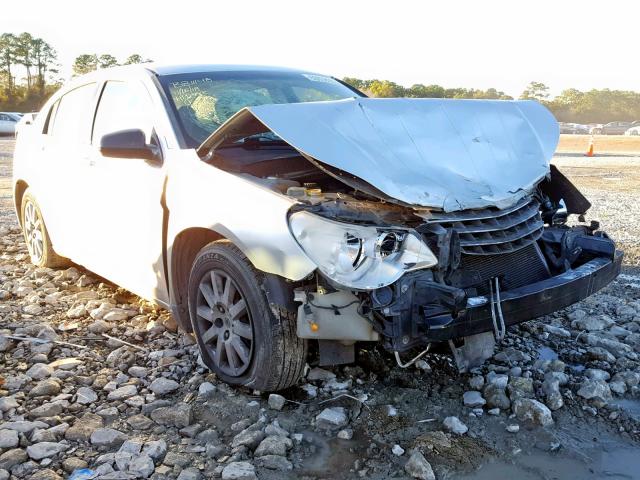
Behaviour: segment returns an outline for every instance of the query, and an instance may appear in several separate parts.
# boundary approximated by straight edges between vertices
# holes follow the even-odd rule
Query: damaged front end
[[[424,354],[432,343],[449,343],[462,370],[482,361],[491,353],[494,340],[501,340],[508,326],[553,312],[589,296],[612,281],[620,271],[622,254],[595,221],[585,225],[583,216],[591,205],[549,161],[557,143],[557,123],[539,107],[526,102],[490,104],[443,104],[431,102],[378,103],[362,99],[353,102],[326,102],[329,106],[264,106],[241,111],[234,120],[224,125],[198,150],[204,160],[294,200],[287,219],[290,232],[317,270],[295,285],[295,300],[298,304],[297,331],[299,337],[318,340],[321,365],[353,362],[355,341],[381,341],[403,367],[402,357],[415,350]],[[454,129],[438,138],[427,128],[416,130],[412,125],[427,118],[441,130],[440,109],[448,109],[447,121],[458,118]],[[394,150],[395,163],[378,165],[371,144]],[[315,131],[300,133],[308,112],[317,113]],[[580,224],[571,227],[567,218],[577,214]],[[340,154],[352,156],[350,161],[339,161]],[[324,131],[324,142],[312,139]],[[280,114],[289,113],[288,123]]]

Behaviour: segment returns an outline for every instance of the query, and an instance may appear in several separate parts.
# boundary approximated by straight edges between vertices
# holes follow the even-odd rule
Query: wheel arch
[[[181,327],[186,331],[192,331],[188,305],[188,291],[189,277],[193,263],[200,250],[210,243],[219,240],[228,240],[240,250],[254,267],[262,272],[264,282],[261,286],[267,298],[269,305],[273,308],[279,306],[295,311],[295,304],[293,300],[293,288],[297,282],[289,280],[279,275],[266,272],[258,268],[242,244],[228,231],[202,227],[190,227],[179,232],[174,238],[169,251],[169,274],[170,300],[172,313]]]
[[[22,200],[26,191],[29,187],[29,186],[25,181],[20,179],[15,182],[14,189],[14,204],[17,218],[20,225],[22,228],[22,215],[21,211],[22,205]]]

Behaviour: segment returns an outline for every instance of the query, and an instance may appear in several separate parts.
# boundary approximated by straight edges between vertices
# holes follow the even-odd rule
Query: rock
[[[39,315],[42,313],[43,309],[40,305],[35,304],[31,304],[23,307],[22,311],[26,314],[31,315]]]
[[[30,476],[30,480],[62,480],[62,477],[52,470],[50,469],[43,469],[39,470]]]
[[[280,411],[284,406],[286,401],[285,397],[282,396],[277,394],[270,394],[268,398],[268,402],[269,408]]]
[[[484,385],[484,377],[481,375],[476,375],[472,377],[471,377],[469,381],[469,386],[474,390],[478,390],[478,391],[482,390],[482,389]]]
[[[162,377],[156,379],[149,385],[149,389],[153,392],[160,397],[172,392],[178,389],[180,385],[176,381]]]
[[[243,461],[241,462],[234,462],[229,464],[222,470],[222,474],[221,476],[222,480],[257,480],[254,466],[248,462]]]
[[[13,430],[20,433],[29,434],[34,430],[40,428],[48,428],[49,425],[43,422],[39,421],[29,421],[20,420],[16,421],[10,422],[5,422],[0,425],[0,430],[3,429]]]
[[[106,362],[111,368],[116,368],[122,371],[127,371],[134,364],[136,359],[135,354],[128,346],[123,346],[114,350],[107,356]]]
[[[198,395],[205,398],[211,396],[216,390],[216,386],[209,382],[204,382],[199,386],[198,391]]]
[[[396,444],[392,447],[392,453],[397,456],[402,456],[405,452],[405,451],[400,445]]]
[[[146,430],[150,428],[154,425],[154,422],[143,414],[139,414],[128,418],[126,421],[134,430]]]
[[[63,412],[64,408],[69,404],[65,399],[64,401],[60,401],[52,402],[45,403],[40,406],[35,408],[29,412],[29,416],[32,418],[51,417],[59,415]]]
[[[276,455],[285,456],[287,451],[293,446],[292,442],[289,438],[281,436],[270,436],[262,440],[254,452],[254,456],[258,457],[266,455]]]
[[[19,404],[15,397],[11,396],[7,396],[9,397],[0,397],[0,412],[6,412],[13,409],[18,408]]]
[[[0,469],[7,470],[11,470],[15,466],[23,463],[28,460],[28,456],[25,450],[18,448],[8,450],[0,455]]]
[[[94,431],[103,427],[104,422],[101,416],[91,413],[85,413],[81,418],[77,419],[75,423],[65,432],[65,439],[72,441],[88,441]]]
[[[76,457],[70,457],[65,459],[62,463],[62,467],[67,473],[71,473],[76,470],[83,469],[88,467],[88,463],[86,461]]]
[[[638,386],[640,383],[640,372],[636,372],[629,370],[619,372],[614,375],[611,382],[617,382],[621,381],[625,382],[628,387],[631,388]],[[0,406],[0,410],[2,409]]]
[[[340,439],[347,440],[351,440],[353,437],[353,430],[351,429],[343,429],[338,432],[337,437]]]
[[[108,394],[107,399],[109,401],[124,400],[134,396],[138,393],[136,385],[125,385],[114,390]]]
[[[599,331],[609,327],[615,323],[611,318],[605,315],[601,315],[599,316],[587,316],[577,319],[573,320],[571,323],[571,327],[577,330],[595,331]]]
[[[98,396],[95,391],[88,387],[80,387],[76,393],[76,401],[83,405],[87,405],[93,403],[98,400]]]
[[[256,466],[264,468],[271,470],[284,471],[292,470],[293,466],[291,462],[282,456],[276,455],[266,455],[254,459]]]
[[[616,357],[607,350],[601,347],[592,347],[588,349],[586,357],[590,359],[602,361],[609,363],[613,363],[616,361]]]
[[[534,396],[533,384],[533,380],[530,378],[519,377],[515,377],[510,379],[507,389],[509,393],[509,397],[512,402],[519,398],[530,398]]]
[[[109,332],[112,328],[111,324],[101,319],[96,320],[87,327],[87,330],[92,333],[98,335]]]
[[[180,428],[188,427],[192,422],[193,415],[191,406],[185,403],[181,402],[176,405],[171,407],[164,407],[158,408],[151,413],[152,420],[161,425],[174,426]]]
[[[128,312],[125,310],[117,308],[112,308],[107,312],[103,315],[102,319],[108,322],[117,322],[127,320],[129,317]]]
[[[484,397],[489,408],[499,408],[503,410],[509,409],[511,405],[510,401],[506,394],[505,389],[496,384],[489,383],[484,389]]]
[[[202,479],[202,475],[198,469],[194,467],[190,467],[192,468],[188,468],[181,471],[177,478],[177,480],[200,480]]]
[[[165,456],[167,452],[167,443],[163,440],[159,440],[155,441],[150,441],[144,444],[142,451],[143,454],[147,455],[157,462],[162,460]]]
[[[560,382],[556,379],[552,377],[547,377],[543,383],[542,388],[545,393],[546,397],[546,403],[549,408],[553,411],[560,409],[564,405],[564,401],[561,394],[560,389]]]
[[[18,432],[14,430],[10,430],[2,429],[0,432],[0,449],[9,449],[17,447],[19,444],[19,437]]]
[[[329,429],[340,428],[348,424],[348,420],[345,409],[342,407],[335,407],[331,408],[325,408],[320,414],[316,416],[316,425],[322,429]]]
[[[606,404],[612,397],[610,389],[608,385],[605,381],[588,379],[583,382],[576,394],[586,399],[591,400],[602,406]]]
[[[153,459],[149,455],[144,454],[134,456],[132,460],[129,462],[127,470],[138,478],[148,478],[154,471],[155,467]]]
[[[480,407],[484,406],[487,402],[485,400],[479,392],[474,390],[475,391],[468,391],[463,394],[463,401],[464,405],[471,408]]]
[[[261,442],[264,439],[265,435],[261,430],[252,429],[253,428],[249,427],[236,435],[232,440],[231,444],[232,448],[236,448],[243,445],[247,446],[249,449],[254,450]]]
[[[584,375],[589,379],[594,380],[598,380],[607,381],[610,379],[610,375],[607,371],[599,369],[595,369],[591,368],[584,371]]]
[[[59,382],[53,379],[46,379],[40,381],[29,391],[29,395],[34,397],[45,396],[53,396],[58,394],[61,390],[61,386]]]
[[[610,381],[609,384],[610,390],[614,393],[619,395],[623,395],[626,393],[627,389],[626,383],[623,381]]]
[[[385,411],[386,416],[391,417],[396,417],[398,414],[398,412],[396,408],[392,405],[385,405],[384,409]]]
[[[307,381],[315,381],[317,380],[326,381],[337,378],[335,374],[327,370],[317,367],[311,369],[307,375]]]
[[[524,352],[512,347],[510,347],[494,355],[495,360],[499,362],[506,363],[517,363],[522,362],[527,363],[531,361],[531,356]]]
[[[127,372],[130,376],[137,378],[145,378],[148,374],[148,369],[145,367],[141,366],[137,366],[133,365],[135,366],[130,367]]]
[[[90,438],[91,440],[91,444],[97,447],[105,447],[109,449],[120,447],[121,444],[127,439],[127,435],[117,430],[110,428],[99,428],[92,433]]]
[[[519,398],[513,402],[513,410],[518,419],[522,421],[529,421],[545,427],[553,424],[554,421],[549,408],[537,400],[525,398]]]
[[[39,442],[41,443],[36,443],[27,447],[26,450],[27,453],[30,458],[37,461],[50,457],[54,456],[61,452],[65,451],[70,448],[68,445],[62,443],[52,442]]]
[[[506,431],[510,433],[515,433],[519,432],[520,427],[516,424],[512,424],[514,425],[509,425],[506,427]]]
[[[486,378],[486,382],[487,386],[489,385],[493,385],[498,388],[505,389],[507,386],[509,378],[506,374],[502,374],[492,371],[487,374]]]
[[[414,478],[422,480],[435,480],[436,478],[431,465],[419,451],[415,450],[411,455],[408,461],[405,465],[405,471]]]
[[[571,336],[571,332],[563,328],[547,324],[543,326],[544,331],[548,332],[549,334],[554,335],[565,338],[570,338]]]
[[[32,366],[26,371],[26,375],[35,380],[42,380],[50,376],[54,373],[54,369],[50,366],[46,364],[42,363],[37,363]]]
[[[451,417],[446,417],[444,421],[443,420],[443,425],[446,430],[458,435],[463,435],[468,431],[468,427],[463,423],[458,419],[460,418],[453,416],[449,416]]]

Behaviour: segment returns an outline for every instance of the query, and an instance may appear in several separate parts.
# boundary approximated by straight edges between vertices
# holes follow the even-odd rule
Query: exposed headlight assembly
[[[431,267],[437,264],[437,259],[424,242],[413,231],[346,224],[326,219],[305,211],[300,211],[292,214],[289,219],[290,229],[296,240],[308,256],[328,278],[343,286],[361,290],[375,289],[393,283],[406,272]]]

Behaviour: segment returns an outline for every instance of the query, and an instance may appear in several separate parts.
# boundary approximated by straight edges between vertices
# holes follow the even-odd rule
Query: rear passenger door
[[[39,152],[34,152],[34,161],[31,188],[37,199],[43,214],[53,245],[58,253],[80,263],[84,261],[84,249],[86,230],[84,214],[86,206],[86,164],[89,157],[91,128],[96,98],[96,83],[89,83],[70,90],[54,103],[48,113],[38,145]]]
[[[91,215],[93,227],[91,231],[91,266],[97,273],[147,299],[167,299],[162,252],[163,207],[161,203],[165,172],[162,161],[150,162],[143,159],[113,158],[100,154],[100,141],[104,135],[131,129],[139,129],[145,133],[147,144],[154,144],[161,150],[155,131],[153,102],[145,85],[138,79],[124,81],[108,80],[102,88],[93,126],[89,171],[91,190],[87,195],[92,209]]]

